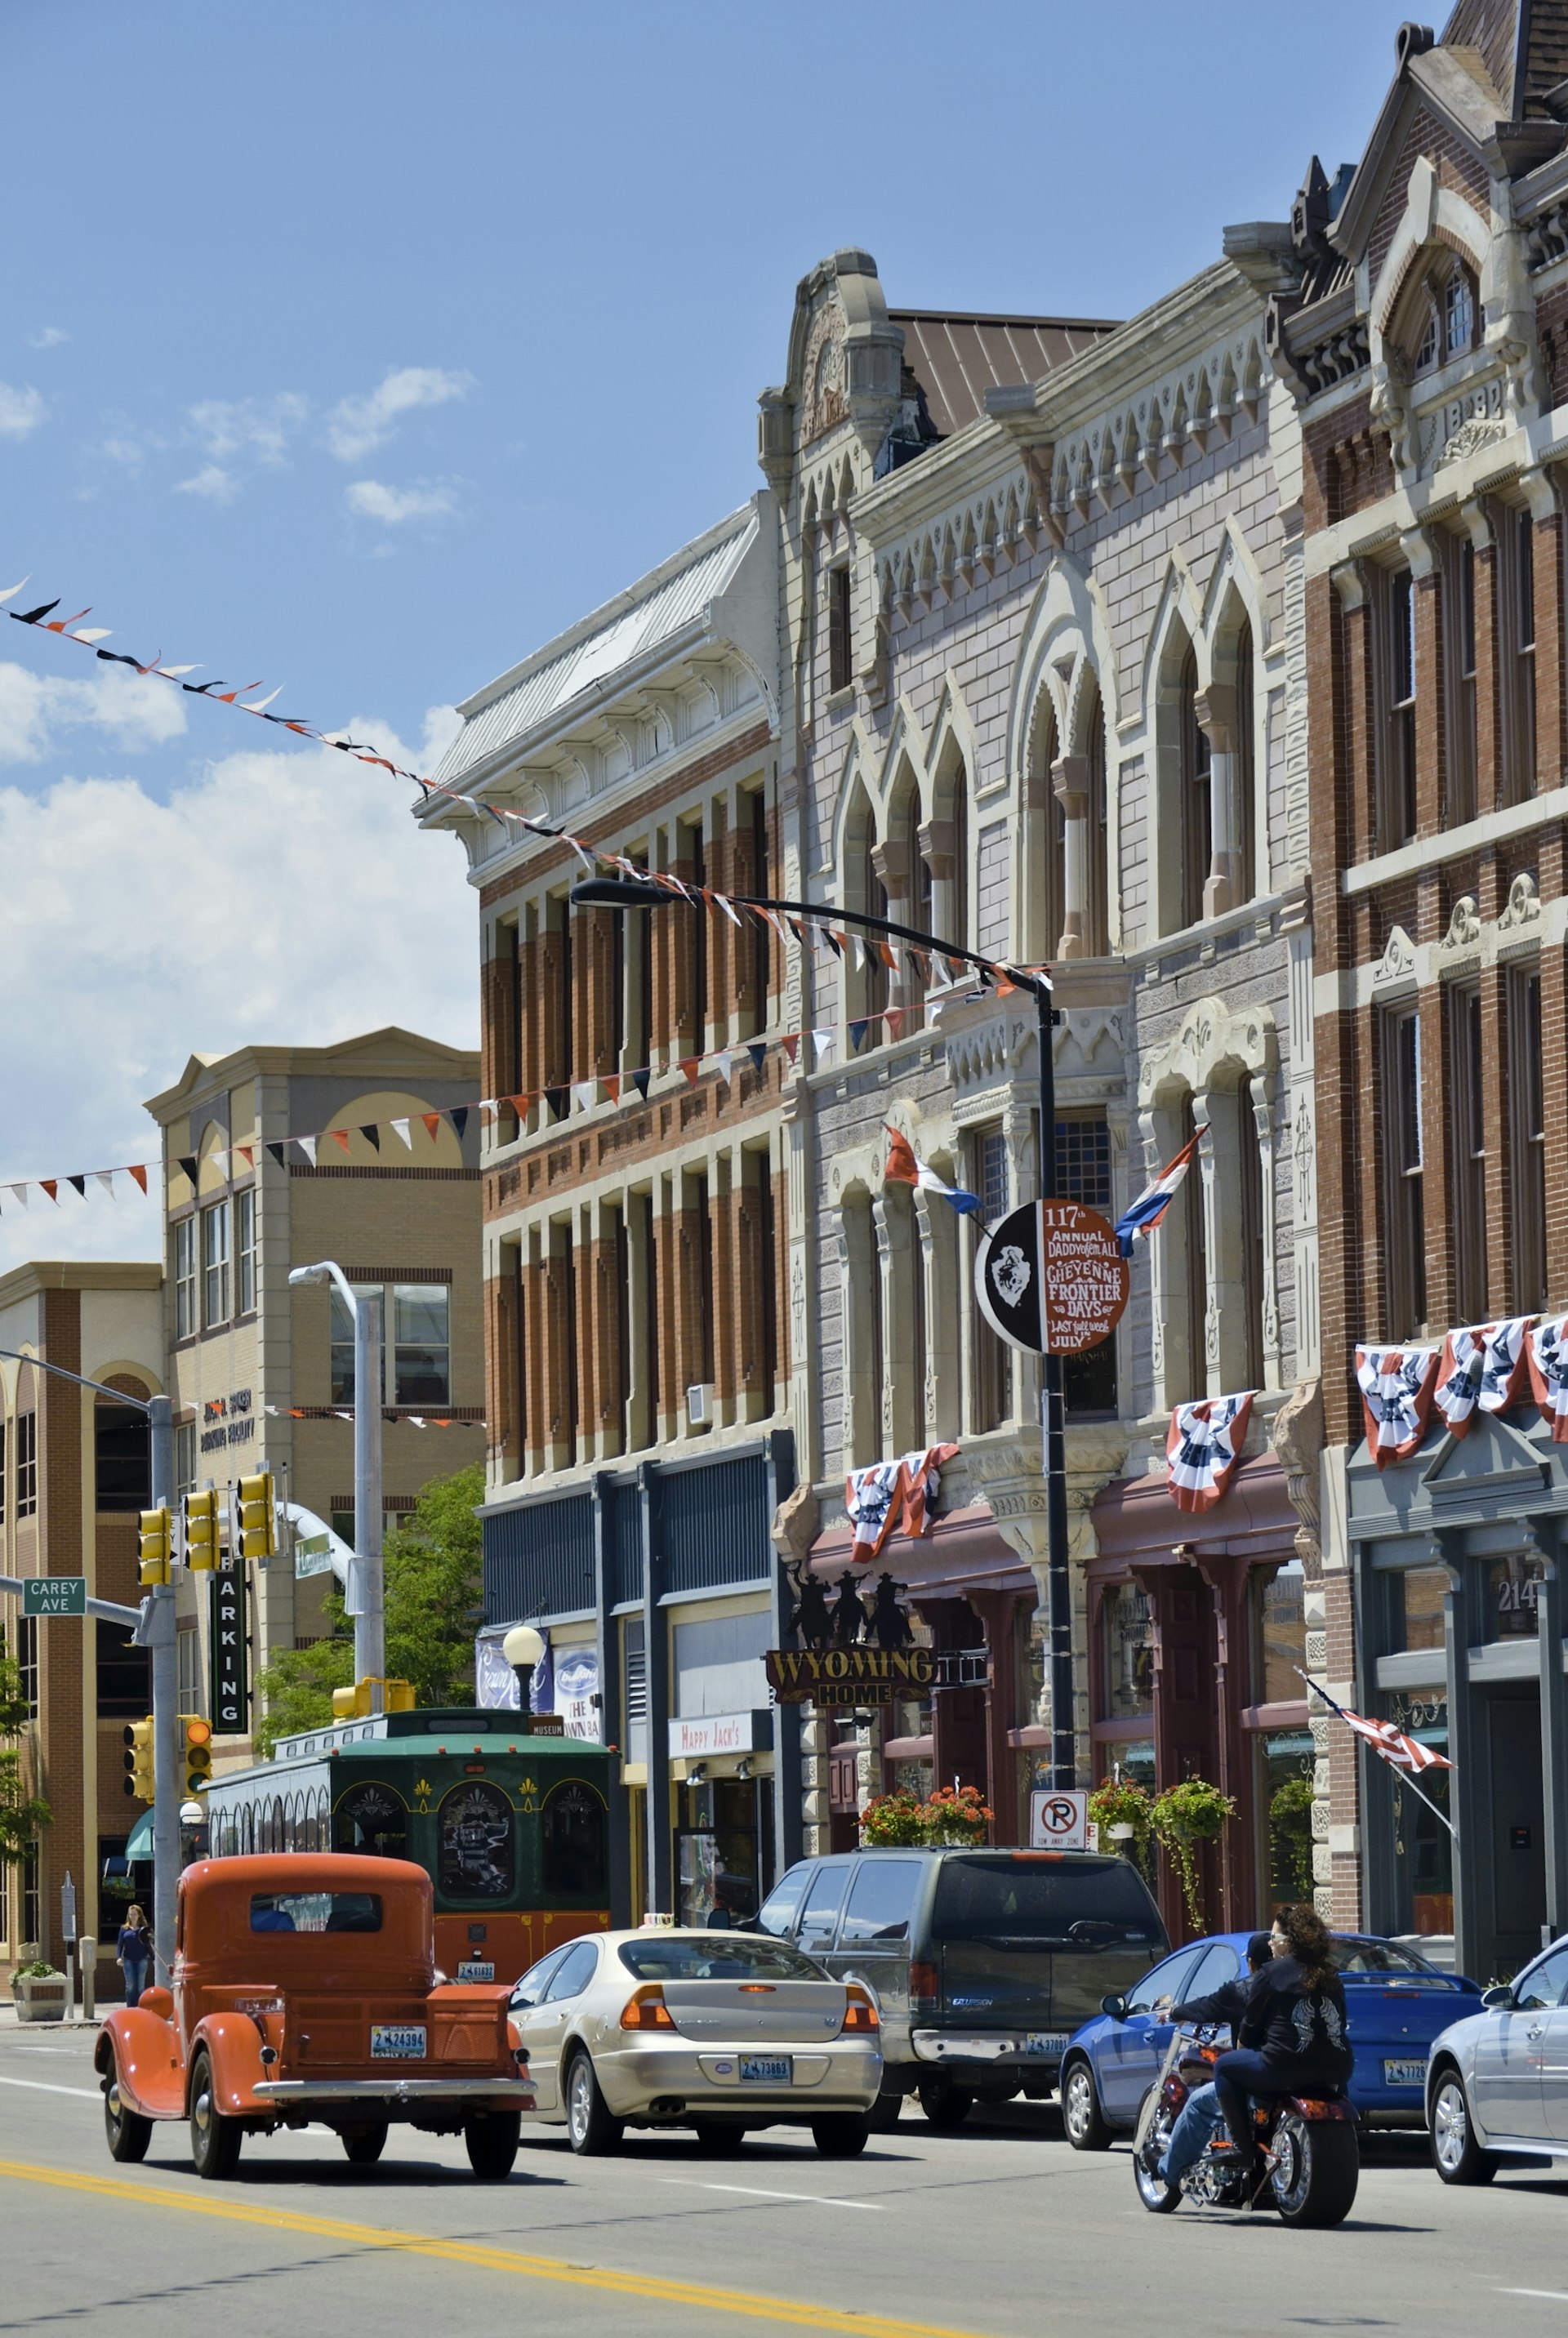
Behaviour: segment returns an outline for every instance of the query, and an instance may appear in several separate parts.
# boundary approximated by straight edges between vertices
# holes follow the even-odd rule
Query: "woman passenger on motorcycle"
[[[1174,2184],[1204,2154],[1215,2131],[1223,2124],[1223,2112],[1213,2082],[1193,2088],[1171,2130],[1162,2156],[1152,2138],[1143,2146],[1147,2161],[1165,2182]],[[1239,1976],[1211,1994],[1176,2004],[1163,1999],[1155,2009],[1161,2020],[1184,2026],[1230,2026],[1233,2040],[1246,2006],[1251,1981],[1270,1960],[1273,1951],[1269,1933],[1252,1934],[1247,1947],[1247,1978]]]
[[[1259,2159],[1250,2099],[1337,2092],[1349,2078],[1353,2067],[1344,1990],[1333,1962],[1328,1932],[1313,1907],[1299,1903],[1279,1910],[1271,1931],[1272,1959],[1253,1979],[1237,2032],[1238,2046],[1217,2061],[1214,2079],[1231,2139],[1254,2176]]]

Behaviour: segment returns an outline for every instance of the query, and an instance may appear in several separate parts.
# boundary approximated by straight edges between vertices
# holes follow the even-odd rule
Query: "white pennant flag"
[[[315,1135],[296,1137],[295,1141],[304,1153],[308,1161],[312,1166],[316,1165],[318,1139]]]
[[[710,1059],[719,1078],[726,1082],[730,1081],[732,1056],[734,1051],[725,1048],[714,1051]]]
[[[851,942],[856,955],[856,967],[858,971],[863,971],[867,965],[867,946],[863,938],[858,933],[850,936]]]
[[[26,1184],[12,1184],[10,1189],[23,1208],[28,1208]]]
[[[831,1047],[836,1035],[829,1029],[813,1029],[811,1036],[817,1061],[820,1063],[823,1057]]]
[[[104,1193],[112,1194],[113,1188],[113,1172],[99,1172],[93,1174],[97,1184]]]
[[[427,1425],[423,1416],[406,1415],[405,1419],[408,1424],[423,1429]]]
[[[730,918],[738,928],[741,923],[740,917],[729,899],[720,893],[714,892],[712,899]]]
[[[413,1147],[410,1127],[410,1117],[392,1117],[390,1124],[407,1150],[412,1151]]]
[[[227,1180],[229,1159],[229,1148],[216,1148],[209,1157],[220,1181]]]
[[[597,1080],[590,1079],[572,1084],[571,1095],[579,1108],[585,1111],[592,1108],[597,1100]]]

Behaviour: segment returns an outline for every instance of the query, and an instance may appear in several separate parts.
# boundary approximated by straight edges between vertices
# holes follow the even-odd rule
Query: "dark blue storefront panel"
[[[610,1566],[609,1603],[612,1608],[641,1601],[643,1595],[643,1557],[642,1543],[642,1496],[636,1483],[618,1483],[610,1489],[610,1510],[608,1540]]]
[[[774,1557],[769,1536],[768,1472],[764,1455],[743,1455],[715,1464],[662,1472],[660,1482],[661,1540],[664,1563],[663,1589],[666,1595],[715,1588],[769,1577]]]
[[[586,1492],[487,1517],[483,1520],[485,1619],[493,1624],[536,1616],[592,1613],[594,1607],[593,1503]]]

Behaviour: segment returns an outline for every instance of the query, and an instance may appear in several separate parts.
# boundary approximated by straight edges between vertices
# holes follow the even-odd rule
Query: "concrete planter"
[[[17,2019],[21,2022],[44,2022],[64,2020],[66,2009],[67,1976],[61,1974],[43,1978],[18,1974],[13,1977],[12,1988]]]

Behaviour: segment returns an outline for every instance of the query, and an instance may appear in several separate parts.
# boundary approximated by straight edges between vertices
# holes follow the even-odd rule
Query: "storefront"
[[[1107,1486],[1093,1506],[1099,1553],[1087,1568],[1090,1725],[1093,1776],[1132,1778],[1153,1793],[1186,1778],[1201,1777],[1236,1800],[1238,1817],[1200,1856],[1200,1871],[1204,1918],[1210,1929],[1247,1928],[1262,1921],[1281,1900],[1311,1897],[1310,1785],[1314,1753],[1305,1689],[1296,1669],[1305,1662],[1305,1581],[1295,1542],[1298,1525],[1279,1460],[1269,1453],[1241,1462],[1223,1500],[1209,1513],[1183,1513],[1171,1499],[1162,1472]],[[1173,1939],[1191,1930],[1174,1879],[1161,1860],[1156,1889]]]

